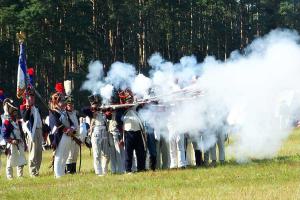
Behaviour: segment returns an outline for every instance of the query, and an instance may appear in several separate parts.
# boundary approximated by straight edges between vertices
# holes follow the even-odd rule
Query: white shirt
[[[127,131],[140,131],[141,129],[140,119],[139,119],[137,114],[135,110],[135,108],[130,108],[125,115],[123,120],[124,124],[124,130]]]

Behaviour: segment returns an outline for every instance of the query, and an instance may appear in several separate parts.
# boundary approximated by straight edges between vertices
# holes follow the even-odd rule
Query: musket
[[[189,97],[178,98],[172,99],[171,103],[172,102],[181,102],[192,101],[198,99],[199,97],[203,97],[205,95],[201,94],[196,94],[198,95],[194,95]],[[161,101],[164,103],[170,102],[168,101]]]
[[[167,96],[171,94],[166,95],[156,96],[145,99],[139,99],[132,103],[122,104],[113,104],[103,105],[99,107],[100,110],[113,109],[113,110],[123,108],[141,105],[153,103],[159,103],[156,105],[160,105],[165,103],[172,102],[188,101],[193,100],[199,97],[203,96],[203,92],[197,90],[191,91],[185,90],[184,89],[185,93],[191,94],[187,97],[183,98],[175,98],[168,100],[163,100],[162,98],[160,101],[158,97]],[[172,93],[173,96],[176,93]],[[180,91],[183,92],[183,91],[184,90]]]
[[[145,99],[137,100],[138,102],[140,101],[144,102],[144,101],[148,102],[147,101],[151,102],[155,101],[159,101],[169,97],[171,97],[173,98],[177,96],[184,95],[184,96],[189,95],[193,96],[196,95],[203,94],[203,91],[199,90],[200,89],[190,88],[184,88],[182,89],[165,94],[154,96],[150,97]]]
[[[100,110],[113,109],[117,109],[122,108],[135,106],[153,103],[159,104],[157,103],[161,102],[165,103],[163,102],[173,101],[175,95],[175,97],[181,95],[192,97],[195,97],[203,94],[203,92],[197,89],[190,89],[187,88],[183,89],[166,94],[155,96],[150,97],[142,99],[138,99],[136,100],[132,103],[118,104],[114,104],[102,105],[97,108]],[[167,101],[167,100],[163,99],[170,96],[172,99]]]
[[[112,110],[118,109],[130,107],[142,105],[148,104],[153,102],[157,102],[155,101],[151,101],[148,100],[144,101],[137,101],[132,103],[118,104],[114,104],[102,105],[98,107],[100,111],[101,110],[114,109]]]
[[[121,108],[130,107],[142,104],[141,102],[137,102],[135,103],[121,104],[117,104],[103,105],[98,108],[101,110],[113,109],[117,109]]]

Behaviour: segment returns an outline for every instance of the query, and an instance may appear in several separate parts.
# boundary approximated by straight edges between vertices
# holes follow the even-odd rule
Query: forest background
[[[0,0],[0,87],[6,91],[6,95],[15,97],[16,88],[19,45],[16,33],[23,30],[26,34],[26,50],[28,67],[33,67],[36,72],[36,89],[47,99],[54,90],[54,84],[70,78],[74,82],[75,98],[78,105],[86,104],[88,92],[80,91],[80,87],[86,76],[89,63],[94,60],[101,60],[104,66],[107,72],[111,64],[116,61],[120,61],[130,63],[136,66],[138,72],[146,74],[150,71],[146,60],[155,52],[160,52],[165,59],[176,62],[184,55],[195,55],[200,63],[207,55],[212,55],[225,62],[232,51],[237,50],[243,52],[244,47],[254,39],[267,33],[271,30],[277,28],[288,28],[300,31],[300,0],[179,0]]]

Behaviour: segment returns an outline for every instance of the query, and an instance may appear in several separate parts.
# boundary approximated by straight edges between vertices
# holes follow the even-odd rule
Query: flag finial
[[[25,33],[21,31],[20,32],[16,34],[18,39],[21,44],[22,41],[23,43],[26,37]]]

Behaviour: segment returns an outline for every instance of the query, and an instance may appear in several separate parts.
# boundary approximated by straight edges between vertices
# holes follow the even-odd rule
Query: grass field
[[[28,167],[25,168],[25,177],[21,179],[15,179],[11,181],[6,180],[4,167],[5,165],[5,159],[2,154],[2,161],[3,165],[0,171],[0,200],[9,199],[57,199],[61,200],[70,199],[176,199],[300,199],[300,131],[296,130],[284,144],[277,157],[269,160],[254,160],[245,164],[238,164],[231,158],[226,165],[215,168],[191,168],[183,170],[171,170],[139,173],[130,175],[110,175],[103,177],[98,177],[93,174],[92,158],[86,148],[83,153],[82,172],[76,175],[68,175],[60,179],[54,179],[52,171],[48,167],[50,160],[51,152],[44,152],[41,172],[41,176],[37,178],[30,178],[28,174]]]

